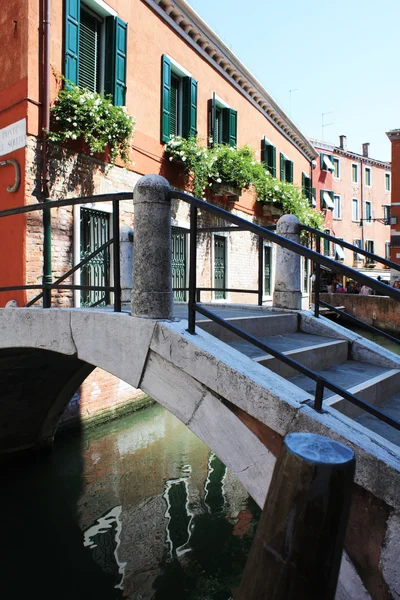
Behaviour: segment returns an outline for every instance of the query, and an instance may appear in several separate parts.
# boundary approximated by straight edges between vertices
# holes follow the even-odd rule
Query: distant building
[[[339,146],[316,140],[310,140],[320,154],[313,174],[314,202],[317,208],[325,213],[326,231],[335,237],[346,241],[383,257],[389,258],[390,252],[391,167],[390,163],[374,159],[369,156],[369,143],[364,143],[361,155],[347,149],[347,138],[343,134],[340,138]],[[324,242],[324,253],[329,256],[374,278],[381,276],[383,280],[389,280],[389,270],[382,265],[349,250],[342,248],[339,243],[335,244]],[[399,160],[400,158],[400,135],[399,137]]]
[[[388,131],[387,136],[391,142],[392,154],[392,163],[391,161],[393,178],[392,185],[391,205],[390,254],[390,258],[392,261],[400,264],[400,129]],[[400,279],[399,274],[392,270],[391,277],[392,281],[395,279]]]

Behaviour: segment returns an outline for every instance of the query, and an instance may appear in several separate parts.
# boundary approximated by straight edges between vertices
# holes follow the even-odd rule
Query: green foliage
[[[255,151],[247,145],[240,148],[235,148],[224,145],[215,145],[211,148],[207,148],[198,144],[197,138],[193,137],[186,139],[176,136],[172,136],[170,141],[165,145],[165,151],[171,161],[178,161],[184,165],[187,182],[195,196],[204,198],[207,186],[211,187],[215,182],[242,189],[254,188],[256,201],[265,204],[275,203],[282,207],[284,213],[290,213],[298,217],[301,223],[322,230],[325,216],[311,207],[309,201],[295,185],[273,178],[265,169],[263,164],[255,160]]]
[[[108,147],[110,154],[110,163],[114,164],[119,156],[127,166],[129,162],[130,140],[133,135],[136,122],[134,118],[127,114],[124,107],[113,105],[111,97],[105,97],[85,89],[81,89],[68,81],[67,85],[59,93],[55,104],[52,108],[52,131],[48,132],[48,139],[55,142],[62,142],[81,139],[88,144],[91,154],[104,152]]]

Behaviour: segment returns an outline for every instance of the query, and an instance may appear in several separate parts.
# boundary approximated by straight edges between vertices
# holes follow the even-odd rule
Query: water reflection
[[[7,516],[4,534],[15,560],[7,560],[5,572],[11,573],[5,597],[24,598],[33,594],[45,598],[78,598],[150,600],[209,599],[223,600],[230,597],[230,590],[238,584],[250,545],[259,511],[240,484],[212,452],[171,415],[158,405],[137,414],[94,430],[85,436],[62,440],[57,444],[53,455],[22,467],[13,467],[6,477],[5,493],[2,500]],[[28,572],[29,577],[21,585],[20,574]]]

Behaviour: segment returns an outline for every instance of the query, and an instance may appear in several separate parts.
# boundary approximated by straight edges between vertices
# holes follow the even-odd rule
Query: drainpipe
[[[360,190],[360,203],[361,217],[360,221],[361,227],[361,234],[362,248],[363,250],[365,245],[364,234],[364,190],[363,169],[363,160],[364,159],[360,158],[360,176],[361,180],[360,181],[361,185]]]
[[[42,194],[42,198],[44,203],[50,202],[48,185],[49,181],[47,154],[47,132],[50,126],[50,0],[44,0],[42,29],[43,35],[43,64],[42,113],[42,184],[41,188]],[[43,210],[43,285],[52,284],[51,243],[51,213],[49,208]],[[51,305],[51,289],[44,289],[43,298],[43,307],[48,309]]]

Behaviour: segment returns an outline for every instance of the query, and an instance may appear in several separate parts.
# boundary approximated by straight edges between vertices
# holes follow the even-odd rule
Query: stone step
[[[327,368],[336,364],[345,362],[348,357],[348,342],[345,340],[340,340],[309,334],[297,332],[279,335],[259,337],[257,338],[262,342],[274,349],[279,351],[300,363],[314,370]],[[298,375],[298,371],[269,354],[265,354],[261,350],[249,343],[243,340],[231,341],[228,344],[265,367],[286,378],[293,377]]]
[[[245,331],[258,339],[264,337],[297,332],[298,328],[298,315],[291,313],[263,313],[259,310],[259,316],[254,314],[250,316],[242,315],[234,316],[224,312],[221,316],[235,326]],[[206,319],[196,320],[196,325],[200,328],[226,343],[243,341],[240,337],[214,322]],[[213,307],[210,309],[218,315],[218,310]]]
[[[397,430],[374,416],[362,411],[362,413],[354,419],[358,423],[374,432],[394,444],[400,447],[400,431]],[[380,410],[392,418],[400,422],[400,393],[394,395],[379,406]]]

